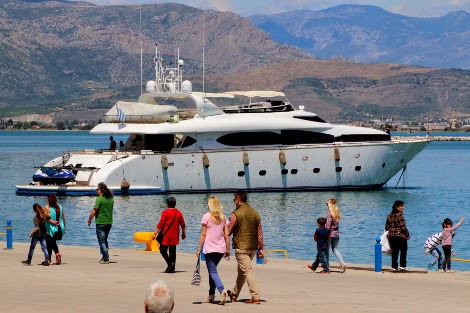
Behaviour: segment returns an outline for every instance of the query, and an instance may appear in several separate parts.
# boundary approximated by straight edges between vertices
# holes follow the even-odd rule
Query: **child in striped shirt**
[[[432,270],[437,261],[438,262],[438,266],[436,270],[439,271],[440,268],[441,270],[442,264],[442,254],[440,250],[436,247],[442,243],[442,236],[441,232],[435,234],[428,238],[424,244],[425,253],[426,255],[430,253],[434,258],[433,262],[429,263],[428,266],[428,270]]]

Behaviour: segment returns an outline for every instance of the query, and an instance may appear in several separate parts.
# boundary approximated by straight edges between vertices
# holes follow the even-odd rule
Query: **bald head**
[[[145,301],[144,299],[145,311],[147,313],[169,313],[173,310],[174,302],[174,293],[172,289],[168,287],[165,281],[159,280],[148,287],[145,293]]]

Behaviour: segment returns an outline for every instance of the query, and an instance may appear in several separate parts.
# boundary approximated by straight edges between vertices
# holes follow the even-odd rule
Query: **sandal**
[[[235,295],[231,290],[227,290],[227,294],[231,302],[236,302],[237,300],[237,296],[235,296]]]
[[[61,264],[61,255],[62,254],[58,253],[56,255],[56,264],[59,265]]]

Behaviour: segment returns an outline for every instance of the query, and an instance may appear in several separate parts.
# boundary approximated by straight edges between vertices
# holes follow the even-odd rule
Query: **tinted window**
[[[196,144],[196,139],[193,138],[189,136],[186,136],[182,145],[181,144],[181,148],[188,147],[194,144],[195,142]]]
[[[239,146],[262,145],[294,145],[303,144],[326,143],[330,143],[334,142],[334,137],[331,135],[309,131],[295,130],[282,130],[280,134],[272,132],[244,132],[228,134],[222,136],[217,139],[219,143],[230,146]]]
[[[374,141],[387,141],[391,140],[391,139],[390,135],[386,134],[353,134],[349,135],[344,135],[335,138],[336,141],[349,142],[355,142]]]
[[[326,123],[326,121],[317,116],[293,116],[294,118],[310,121],[318,122],[322,123]]]

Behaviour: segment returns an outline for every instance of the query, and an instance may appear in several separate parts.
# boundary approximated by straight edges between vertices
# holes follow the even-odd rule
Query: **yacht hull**
[[[74,167],[76,174],[76,181],[61,185],[47,185],[33,184],[16,186],[18,194],[32,195],[54,193],[64,195],[94,195],[97,184],[103,181],[116,194],[141,194],[227,192],[236,190],[259,191],[339,190],[364,190],[379,189],[406,165],[431,142],[428,138],[379,142],[319,144],[291,146],[186,151],[175,149],[166,154],[149,151],[131,152],[110,152],[94,151],[71,152],[69,159],[58,158],[49,162],[44,166],[57,166],[60,161],[62,166]],[[130,188],[124,188],[123,181],[128,184]]]

